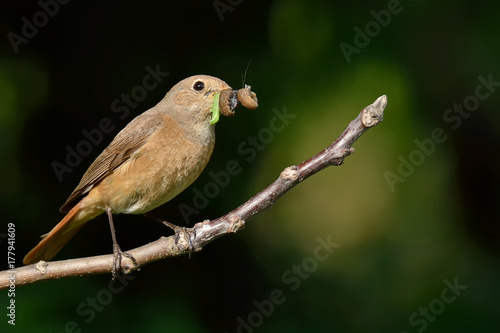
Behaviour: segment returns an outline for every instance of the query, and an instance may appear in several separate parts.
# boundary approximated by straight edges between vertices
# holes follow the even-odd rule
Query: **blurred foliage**
[[[245,80],[258,93],[260,108],[254,112],[239,108],[236,117],[221,120],[217,127],[217,145],[206,171],[190,188],[155,213],[181,225],[219,216],[236,207],[275,179],[285,166],[300,163],[332,143],[361,109],[385,93],[389,100],[384,122],[364,135],[355,145],[356,153],[346,159],[344,166],[328,168],[303,183],[279,200],[274,207],[250,220],[245,231],[219,239],[191,258],[177,258],[149,265],[136,272],[120,293],[109,292],[110,276],[93,276],[38,283],[16,289],[16,327],[9,326],[3,314],[1,332],[60,332],[73,330],[71,322],[84,332],[124,331],[235,332],[499,332],[500,299],[499,226],[500,149],[499,92],[495,90],[455,129],[443,117],[446,111],[475,93],[480,76],[500,82],[499,65],[500,47],[497,42],[499,3],[445,0],[440,2],[400,1],[400,11],[347,61],[339,45],[343,42],[355,46],[355,26],[362,30],[380,13],[397,5],[397,1],[215,1],[163,2],[147,0],[140,3],[126,2],[87,3],[73,2],[59,6],[57,14],[15,53],[6,37],[0,51],[0,137],[2,177],[1,202],[4,219],[2,234],[10,221],[16,224],[16,264],[61,217],[57,210],[93,160],[120,129],[135,116],[155,105],[172,85],[186,76],[201,73],[219,76],[235,88],[241,86],[243,73],[252,58]],[[59,183],[51,165],[54,161],[65,162],[66,146],[75,147],[84,137],[81,130],[98,128],[100,119],[110,118],[116,128]],[[84,228],[57,258],[71,258],[112,252],[107,221],[101,216]],[[224,170],[230,160],[236,160],[243,170],[206,206],[186,221],[178,209],[181,202],[192,206],[194,193],[213,180],[208,173]],[[142,216],[118,216],[117,237],[122,248],[127,249],[147,243],[171,232]],[[142,83],[147,65],[170,73],[123,121],[112,112],[111,103]],[[401,161],[419,149],[414,140],[427,141],[436,127],[442,129],[446,135],[403,182],[395,183],[393,192],[385,177],[387,171],[397,174]],[[4,37],[10,32],[21,34],[23,16],[31,20],[41,4],[23,1],[8,4],[1,12]],[[438,305],[447,281],[455,280],[468,287],[442,310]],[[270,139],[262,134],[279,111],[296,116]],[[340,244],[323,262],[313,259],[320,238]],[[253,159],[237,148],[249,140],[250,135],[262,139]],[[87,322],[92,297],[107,303],[94,309],[95,317]],[[275,290],[282,290],[282,303],[266,308]],[[418,312],[429,306],[439,313],[431,321]],[[296,265],[307,267],[312,271],[299,278]],[[214,2],[231,7],[218,15]],[[4,310],[9,299],[3,294]]]

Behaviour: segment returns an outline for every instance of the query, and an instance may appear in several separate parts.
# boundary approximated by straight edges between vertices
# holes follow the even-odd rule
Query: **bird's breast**
[[[149,138],[147,143],[131,156],[129,160],[116,169],[114,173],[106,178],[103,182],[103,186],[99,186],[103,198],[115,213],[143,214],[161,205],[175,197],[195,181],[208,163],[214,147],[215,135],[209,136],[205,141],[188,134],[170,118],[165,124]]]

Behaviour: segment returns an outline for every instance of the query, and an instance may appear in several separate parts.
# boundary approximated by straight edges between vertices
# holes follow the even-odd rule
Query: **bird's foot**
[[[196,233],[195,233],[194,229],[179,226],[169,222],[156,217],[148,213],[143,214],[148,217],[156,220],[162,223],[166,226],[173,230],[175,234],[174,242],[178,247],[181,240],[181,236],[186,236],[182,238],[187,241],[189,257],[190,259],[194,250],[195,250],[192,242],[192,238],[196,237]]]
[[[112,279],[114,280],[117,275],[119,272],[123,272],[123,269],[121,265],[123,255],[124,256],[128,258],[132,261],[134,265],[132,269],[134,269],[139,266],[139,265],[135,258],[130,254],[126,252],[122,251],[118,244],[114,244],[113,247],[113,253],[114,257],[113,258]]]
[[[194,251],[194,247],[192,243],[192,237],[196,237],[195,231],[193,229],[179,226],[171,223],[167,221],[161,221],[162,223],[174,231],[175,235],[175,236],[174,240],[176,245],[180,245],[179,244],[181,237],[181,235],[185,235],[186,240],[187,238],[188,248],[188,254],[190,259],[193,251]]]

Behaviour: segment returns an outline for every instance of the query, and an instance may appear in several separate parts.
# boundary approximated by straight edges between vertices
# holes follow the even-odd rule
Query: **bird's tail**
[[[62,248],[81,228],[86,222],[100,214],[95,212],[86,212],[81,207],[81,201],[71,209],[67,214],[49,233],[42,236],[42,239],[38,245],[34,248],[24,257],[23,262],[26,265],[32,264],[42,260],[47,261],[53,258]]]

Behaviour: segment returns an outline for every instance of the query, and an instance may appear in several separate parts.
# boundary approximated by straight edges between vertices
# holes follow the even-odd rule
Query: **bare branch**
[[[278,178],[266,188],[237,208],[221,217],[210,221],[206,220],[198,223],[191,228],[182,228],[176,243],[175,236],[163,237],[146,245],[128,251],[137,261],[140,267],[135,267],[129,258],[123,258],[122,267],[127,274],[149,263],[163,259],[187,254],[191,243],[193,251],[199,251],[208,243],[226,234],[238,232],[251,217],[269,208],[284,194],[299,183],[314,174],[329,166],[337,166],[342,164],[345,157],[355,152],[351,145],[367,130],[381,122],[387,102],[387,97],[383,95],[372,104],[363,109],[356,118],[348,126],[335,142],[321,152],[297,166],[290,166],[284,169]],[[40,261],[39,263],[18,268],[12,271],[0,271],[0,289],[8,288],[10,284],[9,278],[15,277],[15,285],[18,286],[44,280],[57,279],[65,277],[107,273],[111,273],[113,264],[113,254],[83,258],[49,262]]]

